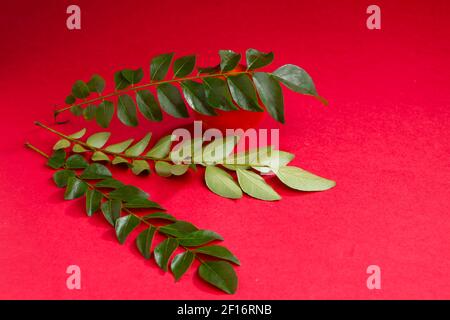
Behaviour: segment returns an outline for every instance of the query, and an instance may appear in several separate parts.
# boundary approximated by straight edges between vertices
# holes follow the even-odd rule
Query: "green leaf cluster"
[[[96,153],[106,156],[98,160],[110,161],[107,153],[113,153],[112,164],[127,164],[135,175],[144,172],[151,172],[149,162],[155,162],[154,169],[159,176],[166,177],[183,175],[192,167],[199,165],[206,167],[204,173],[206,186],[214,193],[225,198],[238,199],[242,197],[244,193],[259,200],[272,201],[280,200],[281,196],[271,187],[261,175],[274,175],[284,184],[290,188],[301,191],[322,191],[335,187],[335,182],[321,177],[289,164],[294,159],[294,155],[285,151],[275,150],[269,146],[243,152],[234,152],[235,147],[239,140],[238,136],[227,136],[223,138],[217,138],[211,142],[206,142],[199,138],[184,141],[171,149],[172,140],[170,135],[161,138],[148,152],[144,152],[150,143],[151,133],[132,145],[132,138],[103,148],[110,136],[110,132],[101,132],[91,135],[85,142],[72,138],[64,138],[55,143],[54,149],[59,152],[71,146],[70,140],[75,141],[75,145],[83,145],[94,150],[92,160],[97,161]],[[61,156],[55,153],[56,159],[51,160],[51,166],[56,167]],[[80,137],[86,132],[84,130],[65,137]],[[68,141],[67,145],[61,141]]]
[[[58,169],[53,176],[54,183],[60,188],[65,188],[64,199],[69,200],[85,197],[86,215],[91,216],[100,210],[106,221],[113,226],[119,243],[123,244],[134,231],[141,228],[135,240],[136,247],[145,259],[153,258],[156,264],[164,271],[170,270],[177,282],[191,267],[195,259],[199,259],[200,265],[198,270],[199,278],[231,295],[237,288],[237,276],[231,264],[240,265],[239,261],[226,247],[213,243],[224,240],[220,235],[212,231],[198,228],[190,222],[179,220],[164,211],[159,211],[144,215],[139,215],[131,211],[132,208],[164,210],[159,204],[150,200],[148,193],[132,185],[126,185],[113,178],[107,167],[98,163],[89,163],[81,154],[73,154],[67,158],[64,150],[58,149],[48,158],[48,165],[53,168]],[[155,234],[161,234],[165,239],[156,244]],[[97,136],[90,142],[102,145],[103,141]],[[140,152],[140,148],[133,149]],[[92,180],[98,181],[93,184]]]
[[[196,68],[196,55],[189,55],[175,58],[173,53],[162,54],[155,57],[150,61],[149,78],[147,82],[141,83],[145,77],[143,68],[118,70],[114,75],[114,92],[106,95],[106,100],[102,95],[106,83],[100,75],[94,75],[87,83],[78,79],[72,87],[72,92],[66,99],[67,108],[76,116],[82,116],[87,120],[95,119],[99,126],[107,129],[115,114],[121,123],[134,127],[139,125],[138,112],[149,121],[162,121],[164,112],[176,118],[185,118],[189,116],[188,109],[210,116],[216,116],[216,109],[227,111],[242,109],[255,112],[267,111],[277,122],[285,123],[283,95],[280,83],[298,93],[315,96],[325,103],[325,100],[318,95],[313,81],[306,71],[297,66],[289,64],[283,66],[272,72],[256,71],[272,63],[274,56],[272,52],[266,53],[253,49],[247,49],[245,56],[246,67],[241,66],[242,55],[231,50],[219,50],[220,62],[216,67],[203,68],[197,67],[197,73],[193,72]],[[150,92],[151,87],[156,90]],[[90,96],[97,93],[96,97]]]

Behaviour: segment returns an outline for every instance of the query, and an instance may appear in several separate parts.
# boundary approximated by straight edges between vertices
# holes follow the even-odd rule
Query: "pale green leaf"
[[[265,181],[264,179],[257,174],[251,171],[239,168],[236,170],[239,184],[244,192],[249,195],[253,197],[261,200],[272,201],[281,199],[280,195],[273,190]]]
[[[137,175],[142,174],[140,173],[146,172],[146,173],[150,172],[150,168],[148,162],[145,160],[133,160],[131,169],[134,174]]]
[[[53,150],[65,149],[71,145],[70,141],[66,139],[61,139],[57,141],[53,147]]]
[[[151,133],[149,133],[145,135],[146,136],[134,145],[125,151],[125,154],[128,156],[138,156],[143,153],[145,149],[148,145],[151,137]]]
[[[147,157],[151,157],[157,159],[162,159],[166,157],[169,154],[172,142],[172,139],[171,141],[172,136],[171,135],[167,135],[159,140],[146,155]]]
[[[280,167],[276,174],[279,179],[286,185],[294,189],[302,191],[321,191],[329,189],[335,186],[336,184],[334,181],[323,178],[319,176],[313,174],[300,168],[291,166],[283,166],[285,167]]]
[[[110,132],[99,132],[92,135],[87,139],[86,143],[90,146],[97,148],[102,148],[108,140],[111,134]]]
[[[134,140],[135,139],[128,139],[128,140],[118,143],[108,146],[104,149],[107,151],[117,153],[121,153],[129,147]]]
[[[237,199],[242,197],[242,191],[238,185],[231,176],[225,171],[217,167],[211,166],[207,166],[205,172],[205,180],[206,184],[211,191],[223,197],[233,199]]]

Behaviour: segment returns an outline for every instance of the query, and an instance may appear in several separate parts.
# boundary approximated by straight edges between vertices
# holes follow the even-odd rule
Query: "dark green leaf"
[[[78,105],[75,105],[71,107],[70,110],[71,113],[76,116],[80,116],[82,115],[84,110],[83,109],[82,107]]]
[[[194,70],[196,59],[195,55],[188,55],[190,56],[186,56],[176,59],[174,62],[174,67],[173,65],[174,73],[174,77],[184,77],[188,75]]]
[[[177,237],[181,237],[197,230],[199,229],[192,224],[188,222],[184,221],[177,221],[177,222],[162,227],[158,230],[162,233],[172,236]]]
[[[113,191],[109,193],[109,197],[112,199],[116,199],[128,202],[130,202],[137,199],[148,199],[149,195],[149,194],[138,188],[134,186],[130,185],[126,185],[120,187]]]
[[[166,157],[170,151],[172,140],[171,141],[172,136],[171,135],[167,135],[160,139],[145,156],[150,157],[157,159],[162,159]]]
[[[84,170],[80,176],[83,179],[102,179],[107,178],[112,176],[112,175],[108,168],[101,164],[97,163],[92,163],[94,164],[91,164]]]
[[[215,65],[217,66],[209,67],[198,67],[197,69],[200,74],[210,74],[219,73],[221,69],[220,70],[220,65]]]
[[[136,198],[124,203],[124,207],[129,208],[146,208],[163,209],[158,203],[148,200],[149,199]]]
[[[267,73],[258,72],[253,75],[253,79],[258,93],[261,100],[266,107],[267,110],[272,117],[279,122],[283,123],[285,122],[284,113],[284,107],[282,91],[281,87],[278,82],[274,78],[273,76]]]
[[[175,256],[171,263],[171,269],[176,281],[178,281],[186,272],[189,269],[193,262],[195,258],[195,254],[190,251],[186,251],[184,252],[179,254]]]
[[[191,80],[186,80],[180,83],[183,89],[183,93],[188,104],[191,108],[200,113],[208,115],[216,115],[213,109],[207,104],[205,90],[202,84]]]
[[[105,81],[100,75],[96,74],[94,74],[88,82],[87,84],[89,88],[90,91],[93,92],[102,93],[105,87]]]
[[[65,161],[66,153],[63,149],[59,149],[59,150],[54,151],[50,157],[48,158],[47,165],[52,168],[55,169],[61,168],[64,165]]]
[[[246,74],[239,74],[237,75],[227,77],[229,87],[233,98],[236,103],[242,108],[249,111],[264,111],[259,105],[255,89],[251,80]]]
[[[94,186],[101,188],[99,187],[105,188],[109,188],[116,189],[123,186],[123,183],[113,178],[107,178],[105,179],[100,181]]]
[[[154,252],[154,257],[156,262],[159,267],[165,271],[167,271],[168,263],[169,260],[174,251],[178,248],[178,243],[176,239],[172,238],[168,238],[163,241],[155,247]]]
[[[84,108],[83,112],[83,116],[86,120],[90,120],[94,119],[96,112],[96,106],[92,104],[89,104],[88,106]]]
[[[162,121],[162,113],[158,104],[152,93],[148,90],[142,90],[136,92],[136,100],[138,108],[145,118],[154,121]]]
[[[123,76],[122,71],[116,71],[114,75],[115,89],[117,90],[121,90],[126,88],[132,84]]]
[[[140,222],[139,218],[132,214],[129,214],[129,215],[119,218],[116,220],[115,225],[116,234],[118,241],[122,244],[123,244],[128,236],[140,223]]]
[[[157,94],[161,107],[169,114],[177,118],[187,118],[189,115],[186,108],[185,104],[180,93],[176,87],[171,84],[167,83],[166,84],[162,84],[158,86],[157,90]]]
[[[120,217],[122,206],[122,204],[120,200],[110,200],[103,202],[101,205],[101,209],[104,216],[107,221],[113,226],[115,226],[115,224],[116,220]]]
[[[88,163],[83,156],[76,154],[72,155],[66,160],[66,167],[69,169],[82,169],[87,168],[89,164]]]
[[[88,188],[88,185],[83,181],[75,177],[69,177],[68,181],[67,182],[67,186],[65,191],[64,198],[66,200],[70,200],[78,198],[83,196],[86,192]]]
[[[196,246],[200,246],[215,240],[223,240],[223,238],[218,234],[212,231],[208,230],[197,230],[185,235],[178,237],[178,240],[181,245],[188,247]]]
[[[103,196],[100,192],[94,189],[91,189],[87,191],[86,196],[86,212],[88,216],[92,216],[92,214],[96,212],[100,207]]]
[[[218,245],[209,245],[211,246],[206,246],[195,249],[194,252],[203,254],[217,258],[230,261],[240,266],[240,262],[237,257],[236,257],[225,247]]]
[[[72,89],[72,94],[77,98],[83,99],[88,97],[90,93],[89,88],[85,82],[81,80],[77,80],[73,86]]]
[[[150,214],[149,214],[142,217],[144,220],[157,219],[161,219],[175,222],[176,220],[176,218],[169,214],[162,212],[155,212]]]
[[[96,121],[98,125],[104,128],[108,127],[113,117],[114,111],[114,105],[112,102],[108,101],[104,101],[100,103],[96,109],[96,113],[95,115]]]
[[[65,103],[70,105],[71,104],[75,103],[76,99],[72,94],[70,95],[68,95],[65,100]]]
[[[169,53],[167,54],[162,54],[157,56],[152,59],[150,68],[151,80],[155,80],[158,81],[164,79],[167,73],[171,63],[173,57],[173,53]]]
[[[205,261],[200,265],[199,270],[199,275],[202,279],[227,293],[232,294],[236,292],[238,282],[236,274],[231,264],[227,262],[223,261]]]
[[[255,49],[247,49],[246,54],[247,66],[248,70],[252,70],[263,67],[270,64],[273,60],[274,56],[272,52],[266,53],[261,52]]]
[[[142,79],[144,74],[142,68],[141,68],[134,70],[130,69],[126,69],[122,70],[122,75],[129,83],[134,84],[139,83]]]
[[[156,229],[154,226],[150,226],[150,227],[143,231],[137,236],[136,241],[136,245],[139,251],[144,257],[145,259],[149,259],[151,255],[151,247],[152,243],[155,233]]]
[[[237,110],[237,107],[233,104],[231,95],[227,85],[226,81],[218,78],[204,78],[203,80],[207,101],[207,103],[213,107],[223,110],[228,111],[233,110]]]
[[[219,53],[221,59],[220,66],[222,72],[227,72],[232,70],[237,67],[239,63],[241,58],[241,54],[236,53],[231,50],[220,50]]]
[[[118,98],[118,107],[117,114],[120,121],[124,124],[128,126],[137,126],[138,124],[138,120],[136,116],[136,107],[133,100],[129,95],[125,94]]]
[[[53,179],[56,185],[60,188],[64,187],[67,185],[69,177],[73,177],[75,176],[75,172],[71,170],[58,170],[60,171],[56,171],[53,176]]]
[[[277,80],[281,82],[287,87],[292,90],[299,93],[304,94],[315,96],[318,96],[315,86],[312,79],[306,71],[299,67],[291,64],[287,64],[277,69],[273,74]]]

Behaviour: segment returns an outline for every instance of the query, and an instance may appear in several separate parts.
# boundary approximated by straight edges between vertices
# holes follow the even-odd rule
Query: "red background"
[[[143,67],[147,71],[150,57],[164,52],[197,53],[201,65],[210,65],[218,61],[217,50],[228,49],[243,52],[250,47],[275,52],[275,61],[269,70],[289,62],[304,67],[312,76],[320,93],[330,101],[330,107],[322,107],[314,100],[285,90],[287,124],[280,126],[267,116],[262,127],[280,127],[281,148],[297,155],[294,164],[337,181],[337,188],[321,193],[297,193],[273,181],[283,200],[274,204],[246,197],[238,202],[223,199],[206,190],[200,172],[176,179],[134,177],[120,171],[118,176],[147,190],[174,215],[223,234],[226,244],[240,259],[238,292],[231,299],[450,298],[449,141],[449,73],[450,28],[448,24],[449,1],[375,1],[382,8],[382,31],[371,31],[366,28],[366,9],[373,1],[285,1],[199,0],[191,1],[13,1],[2,3],[0,14],[1,155],[0,160],[0,298],[105,299],[222,299],[231,297],[201,283],[193,269],[178,283],[139,256],[132,240],[120,247],[111,229],[99,216],[88,219],[83,212],[83,201],[62,201],[63,193],[50,182],[52,171],[45,168],[43,157],[24,149],[26,139],[48,152],[55,138],[32,124],[35,119],[51,124],[53,107],[62,102],[76,79],[88,79],[93,72],[103,75],[111,85],[113,71],[125,67]],[[155,137],[180,124],[189,123],[192,119],[177,121],[167,116],[163,124],[147,123],[135,129],[125,128],[116,122],[111,128],[115,141],[152,130]],[[66,7],[73,3],[80,5],[82,12],[82,31],[68,31],[65,25]],[[66,289],[66,267],[71,264],[80,265],[82,272],[82,290]],[[373,264],[380,265],[382,273],[382,289],[370,291],[366,286],[366,267]],[[57,128],[70,134],[86,124],[72,118],[71,123]]]

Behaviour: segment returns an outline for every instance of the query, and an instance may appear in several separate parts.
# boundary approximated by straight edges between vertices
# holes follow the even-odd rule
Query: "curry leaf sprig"
[[[201,138],[187,139],[172,147],[173,139],[172,135],[164,136],[146,153],[151,137],[150,133],[133,145],[133,139],[106,146],[110,136],[110,132],[98,132],[88,137],[85,142],[80,139],[86,134],[86,129],[67,135],[38,122],[38,126],[46,129],[60,137],[53,147],[54,150],[63,150],[71,148],[73,152],[78,153],[90,152],[91,161],[102,161],[116,165],[120,164],[129,166],[134,174],[150,173],[151,168],[149,163],[154,163],[154,169],[159,176],[166,177],[183,175],[190,169],[200,165],[205,167],[205,181],[208,188],[213,192],[225,198],[238,199],[243,196],[243,192],[252,197],[262,200],[271,201],[280,200],[281,196],[269,185],[261,175],[274,174],[284,184],[293,189],[301,191],[321,191],[329,189],[335,186],[335,182],[315,175],[298,167],[287,165],[295,156],[290,153],[274,149],[270,146],[255,149],[243,152],[233,152],[240,137],[232,136],[217,138],[211,142],[207,143]],[[236,174],[237,182],[233,176],[229,173]]]
[[[135,240],[137,248],[145,259],[153,258],[157,265],[164,271],[170,269],[177,282],[193,265],[194,259],[199,261],[198,273],[201,279],[231,295],[236,292],[238,280],[232,264],[240,265],[239,261],[226,247],[211,243],[215,241],[223,241],[222,237],[213,231],[200,229],[186,221],[178,220],[173,216],[165,212],[163,208],[155,202],[149,200],[149,194],[134,186],[125,184],[113,178],[108,168],[98,163],[89,163],[81,154],[74,154],[68,157],[63,149],[55,150],[51,157],[27,142],[26,146],[47,158],[47,165],[57,171],[53,174],[53,179],[57,187],[65,188],[64,199],[71,200],[84,197],[86,202],[86,214],[91,216],[100,210],[107,222],[113,226],[119,243],[123,244],[131,233],[140,226],[144,227],[137,236]],[[132,209],[156,209],[159,211],[143,215],[136,213]],[[164,240],[154,246],[156,233],[163,236]]]
[[[143,68],[118,70],[114,75],[115,91],[108,93],[103,93],[107,82],[99,75],[93,75],[88,82],[77,80],[74,84],[71,92],[65,100],[66,106],[59,108],[55,111],[55,116],[69,109],[76,116],[82,116],[87,120],[95,119],[102,128],[108,127],[116,112],[119,121],[128,126],[138,126],[138,110],[147,120],[160,121],[164,118],[161,109],[171,116],[178,118],[185,118],[189,116],[186,104],[196,112],[211,116],[217,115],[216,110],[231,111],[239,108],[254,112],[264,112],[263,106],[276,121],[285,123],[283,94],[280,83],[297,93],[314,96],[326,105],[326,100],[319,96],[312,80],[308,73],[300,67],[290,64],[284,65],[272,72],[260,72],[256,70],[271,64],[274,57],[273,52],[267,53],[249,48],[246,52],[246,66],[240,65],[241,54],[228,50],[219,50],[220,62],[217,66],[205,68],[196,68],[196,55],[189,55],[174,59],[174,53],[161,54],[153,58],[150,63],[150,80],[142,83],[144,76]],[[173,78],[167,76],[172,65]],[[148,88],[156,88],[156,96]]]

